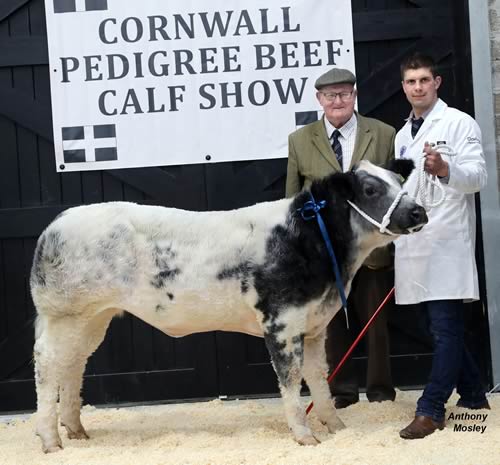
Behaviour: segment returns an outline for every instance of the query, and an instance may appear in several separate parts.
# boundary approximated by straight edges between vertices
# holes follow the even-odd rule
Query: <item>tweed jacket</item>
[[[286,185],[286,196],[291,197],[302,189],[310,187],[313,180],[327,175],[333,172],[340,172],[341,168],[336,158],[327,135],[323,118],[313,123],[307,125],[290,134],[288,142],[288,161]],[[357,113],[357,131],[350,169],[360,161],[366,159],[379,166],[385,166],[394,156],[394,142],[396,133],[394,128],[376,119],[365,117]],[[365,261],[364,265],[372,269],[377,269],[391,266],[392,260],[388,247],[386,247],[381,249],[376,249]]]

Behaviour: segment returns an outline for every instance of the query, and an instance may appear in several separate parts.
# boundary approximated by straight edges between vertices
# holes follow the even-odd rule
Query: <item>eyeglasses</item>
[[[337,93],[335,92],[320,92],[325,98],[326,100],[331,102],[335,101],[338,96],[342,102],[343,100],[344,102],[348,101],[352,99],[354,90],[351,91],[346,91]]]

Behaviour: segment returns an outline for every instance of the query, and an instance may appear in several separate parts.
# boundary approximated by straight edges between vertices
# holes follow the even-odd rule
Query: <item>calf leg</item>
[[[300,395],[302,376],[302,371],[304,348],[304,337],[300,334],[290,334],[285,325],[277,325],[275,324],[265,330],[264,336],[267,347],[270,353],[272,363],[277,374],[281,393],[283,400],[286,418],[290,429],[296,441],[302,445],[317,445],[319,442],[313,435],[310,429],[307,425],[305,411],[300,401]]]
[[[35,348],[34,349],[36,386],[37,394],[37,422],[36,431],[42,441],[42,448],[44,452],[54,452],[62,448],[62,443],[58,432],[57,421],[57,402],[60,389],[61,411],[62,421],[67,426],[69,437],[87,437],[79,419],[80,409],[80,400],[79,393],[82,381],[83,372],[87,358],[95,349],[101,341],[113,313],[107,312],[107,318],[99,317],[95,321],[89,322],[78,317],[68,316],[56,318],[39,315],[37,319]]]
[[[112,309],[100,314],[83,326],[80,335],[78,343],[72,345],[73,349],[73,353],[68,355],[65,366],[61,367],[60,392],[60,408],[61,424],[66,428],[67,434],[69,439],[87,439],[89,438],[81,423],[80,415],[81,405],[81,400],[80,393],[83,379],[83,375],[88,358],[97,348],[104,338],[107,329],[112,318],[117,311]]]
[[[337,417],[327,380],[328,366],[326,359],[325,346],[325,331],[313,338],[306,338],[304,342],[304,376],[310,390],[311,396],[314,403],[314,411],[322,423],[326,424],[330,433],[334,433],[337,430],[345,427],[342,421]]]
[[[57,358],[57,345],[50,335],[53,331],[53,320],[43,315],[39,315],[36,324],[36,337],[34,349],[35,380],[37,396],[36,432],[42,441],[42,448],[45,453],[50,452],[54,452],[62,449],[62,443],[58,432],[57,423],[57,405],[59,385],[57,379],[57,370],[56,366]]]

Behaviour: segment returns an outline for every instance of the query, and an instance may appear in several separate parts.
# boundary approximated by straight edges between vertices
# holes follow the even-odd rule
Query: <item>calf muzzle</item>
[[[424,208],[416,204],[411,210],[408,215],[408,220],[409,224],[406,229],[402,231],[402,234],[408,234],[420,231],[423,227],[428,221],[428,217]]]

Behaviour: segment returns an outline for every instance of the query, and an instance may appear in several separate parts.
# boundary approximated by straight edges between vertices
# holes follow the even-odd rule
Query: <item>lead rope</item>
[[[326,201],[324,200],[316,202],[312,193],[313,192],[309,192],[311,200],[305,202],[303,206],[297,210],[297,211],[305,221],[316,219],[330,258],[332,262],[335,279],[335,281],[344,310],[347,329],[349,329],[349,324],[347,304],[347,300],[345,295],[343,283],[338,263],[325,225],[320,213],[320,210],[325,207]]]
[[[436,176],[428,174],[424,168],[426,155],[423,155],[419,162],[417,183],[412,197],[416,200],[418,199],[426,211],[439,206],[445,201],[446,197],[445,189],[440,181],[436,180]],[[456,153],[452,147],[446,144],[441,144],[436,147],[436,149],[441,155],[445,155],[451,157],[456,155]],[[435,201],[435,188],[437,188],[439,195],[438,199]]]

